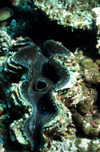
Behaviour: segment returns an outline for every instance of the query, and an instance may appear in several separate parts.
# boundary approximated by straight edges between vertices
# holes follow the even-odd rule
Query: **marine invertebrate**
[[[44,44],[42,54],[39,47],[35,44],[28,38],[21,40],[18,41],[16,45],[18,50],[11,58],[12,62],[19,65],[27,69],[28,71],[27,76],[26,74],[25,80],[23,80],[21,85],[19,91],[21,95],[24,100],[30,103],[33,108],[33,110],[31,116],[25,121],[24,126],[24,130],[31,144],[31,148],[35,151],[39,151],[39,149],[42,145],[43,138],[42,135],[42,129],[45,124],[51,120],[57,115],[58,111],[58,109],[54,101],[55,101],[54,98],[53,93],[58,89],[67,85],[69,81],[70,75],[69,71],[61,64],[57,62],[56,57],[60,58],[66,55],[70,56],[70,52],[62,45],[52,40],[46,41]],[[60,71],[59,73],[57,72]]]
[[[5,42],[1,42],[0,63],[0,135],[0,143],[3,143],[5,137],[3,135],[7,135],[5,132],[5,127],[12,141],[16,141],[18,145],[27,149],[28,152],[31,143],[31,148],[35,151],[41,150],[43,145],[43,151],[56,151],[75,151],[96,152],[100,150],[100,140],[95,138],[100,138],[100,111],[99,107],[100,91],[100,63],[99,59],[95,61],[90,58],[82,56],[84,52],[80,51],[73,53],[69,52],[61,43],[50,40],[45,42],[43,46],[42,46],[42,42],[45,37],[46,40],[49,30],[46,34],[41,34],[41,31],[35,35],[34,29],[37,24],[41,22],[40,15],[43,11],[36,11],[37,7],[45,12],[52,21],[57,21],[57,23],[66,27],[73,27],[70,29],[91,29],[96,28],[92,25],[94,18],[94,14],[91,10],[94,5],[93,3],[87,0],[83,1],[69,0],[45,0],[10,0],[13,6],[14,16],[11,21],[10,19],[0,23],[0,27],[5,26],[1,29],[7,29],[8,33],[10,34],[13,41],[9,41],[9,45],[7,44],[6,48],[2,49]],[[29,34],[36,42],[40,44],[41,48],[37,47],[29,38],[15,38],[16,36],[23,35],[27,35]],[[65,43],[67,42],[62,37],[57,35],[50,32],[52,38],[60,40]],[[67,28],[68,33],[73,35],[81,37],[80,32],[72,34],[69,28]],[[67,43],[66,45],[71,49],[75,47]],[[42,18],[43,22],[41,27],[44,29],[44,18]],[[42,41],[40,40],[40,33],[43,37]],[[100,46],[98,41],[97,49],[99,50]],[[99,40],[99,33],[96,38]],[[12,14],[7,13],[8,17]],[[50,28],[51,25],[45,25]],[[85,47],[82,41],[82,47]],[[60,26],[62,32],[63,27]],[[24,150],[17,150],[22,152]],[[20,25],[24,22],[23,26]],[[37,138],[34,134],[38,135]],[[12,45],[12,48],[8,47]],[[4,125],[6,121],[7,125]],[[77,30],[83,32],[82,30]],[[87,30],[91,33],[93,32]],[[71,44],[75,42],[74,40]]]
[[[3,68],[4,66],[4,62],[7,62],[6,66],[3,70],[14,76],[20,73],[21,79],[20,77],[15,84],[12,79],[9,90],[9,94],[12,99],[12,105],[16,107],[15,109],[22,109],[22,114],[18,113],[19,117],[10,124],[11,138],[13,141],[17,140],[21,144],[25,146],[29,146],[29,141],[32,149],[38,151],[52,150],[52,146],[57,152],[57,149],[54,143],[58,143],[62,145],[68,142],[69,144],[69,151],[71,151],[71,145],[73,138],[76,145],[74,143],[74,150],[84,150],[82,146],[85,138],[80,138],[81,145],[77,147],[77,142],[78,138],[77,135],[79,127],[83,134],[89,138],[92,138],[100,137],[100,120],[99,122],[100,117],[99,110],[96,104],[97,100],[98,93],[95,87],[99,87],[99,81],[94,78],[98,75],[99,79],[100,62],[98,58],[95,63],[91,58],[84,57],[82,51],[77,52],[73,53],[69,52],[61,43],[50,40],[46,41],[41,49],[28,38],[23,38],[21,37],[12,42],[14,51],[16,52],[10,53],[8,59],[5,59],[3,62],[1,61]],[[89,82],[86,78],[89,73],[92,77]],[[62,150],[66,150],[66,145],[64,149],[61,146],[61,150]],[[91,139],[85,144],[90,144]],[[98,145],[98,140],[94,140]],[[88,148],[84,151],[88,152]],[[34,134],[37,135],[39,136],[34,136]],[[93,71],[91,75],[91,71]],[[31,126],[35,126],[34,128]]]

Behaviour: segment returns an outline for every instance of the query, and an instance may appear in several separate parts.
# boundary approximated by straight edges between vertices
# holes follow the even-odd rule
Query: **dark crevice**
[[[38,81],[36,85],[36,89],[40,90],[44,90],[47,86],[46,82],[40,81]]]
[[[55,84],[60,80],[60,78],[56,69],[52,66],[47,63],[45,63],[44,65],[43,63],[42,72],[43,76],[44,76],[49,79]]]
[[[16,20],[17,24],[17,28],[12,32],[11,30],[11,35],[12,33],[14,34],[13,37],[20,36],[29,36],[35,43],[41,47],[44,41],[50,39],[54,39],[55,41],[59,41],[63,43],[63,45],[73,52],[74,52],[76,48],[79,48],[83,50],[85,55],[95,58],[98,57],[98,53],[95,47],[97,42],[96,37],[97,30],[81,30],[77,29],[72,32],[72,30],[70,27],[66,27],[66,28],[60,25],[57,25],[56,21],[50,21],[50,20],[46,14],[40,10],[34,11],[34,9],[33,7],[33,11],[27,10],[25,12],[20,9],[16,8],[18,9],[14,9],[14,19]],[[9,24],[10,26],[10,23],[12,19],[10,19]],[[10,32],[11,29],[7,30]]]

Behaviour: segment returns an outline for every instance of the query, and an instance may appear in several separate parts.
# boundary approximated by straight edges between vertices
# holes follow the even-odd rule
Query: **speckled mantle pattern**
[[[69,52],[60,42],[56,42],[52,40],[49,40],[44,43],[42,50],[33,43],[31,39],[27,38],[24,38],[15,42],[14,49],[16,52],[7,59],[7,71],[8,69],[10,75],[15,72],[15,73],[21,69],[26,69],[26,73],[22,76],[21,80],[15,84],[11,81],[12,85],[10,86],[9,90],[11,90],[11,96],[13,100],[15,105],[15,110],[18,104],[23,108],[25,103],[27,108],[26,113],[31,107],[31,114],[28,118],[26,114],[27,121],[22,115],[21,120],[15,120],[10,126],[14,132],[17,139],[15,140],[22,144],[29,140],[32,145],[34,150],[38,151],[43,145],[42,130],[44,136],[49,139],[52,134],[52,138],[58,135],[58,137],[62,139],[62,143],[59,140],[55,141],[51,138],[51,147],[48,147],[48,139],[44,145],[43,150],[49,151],[54,149],[58,152],[55,143],[59,142],[58,143],[62,145],[67,142],[69,143],[69,147],[67,149],[71,149],[72,138],[74,135],[75,141],[73,145],[75,149],[80,149],[80,147],[84,142],[84,138],[78,139],[76,135],[76,131],[78,132],[79,126],[81,130],[87,137],[93,138],[100,137],[100,113],[98,107],[94,105],[97,101],[97,96],[98,92],[92,86],[96,87],[100,87],[100,59],[95,62],[90,58],[83,56],[81,51],[73,53]],[[26,139],[22,133],[26,133],[28,138],[30,135],[32,130],[29,130],[31,125],[30,125],[32,118],[41,118],[39,116],[45,120],[41,125],[40,131],[37,136],[42,138],[39,141],[40,143],[40,147],[38,147],[37,143],[39,138],[32,138]],[[42,69],[36,78],[36,83],[34,83],[33,78],[34,74],[33,71],[36,68],[33,66],[35,61],[39,63],[37,59],[42,56],[44,60],[40,63],[43,63],[40,69]],[[42,103],[40,99],[40,101],[33,103],[33,102],[34,94],[29,91],[37,93],[39,90],[39,94],[38,98],[42,95]],[[44,94],[47,94],[48,96],[47,100],[49,100],[51,104],[46,103],[44,106]],[[86,142],[88,149],[83,148],[87,152],[89,147],[93,140],[89,139]],[[21,132],[23,136],[26,141],[20,141],[24,139],[20,136],[20,127],[25,126]],[[42,85],[36,85],[41,81],[37,79],[38,77],[42,77],[41,82],[43,82],[42,89],[40,86]],[[34,104],[38,111],[39,115],[34,114]],[[97,144],[97,147],[94,149],[99,149],[99,140],[94,140]],[[60,113],[57,119],[53,119],[57,114],[60,108]],[[76,127],[72,122],[72,117],[76,123]],[[40,120],[34,124],[38,127],[38,124],[41,120],[37,119]],[[53,96],[56,90],[57,96]],[[17,97],[20,101],[20,105],[17,101]],[[81,142],[80,146],[77,146],[78,140],[80,144]],[[32,144],[35,144],[36,149],[35,150]],[[46,63],[46,68],[43,67],[44,63]],[[28,51],[33,52],[28,55]],[[56,70],[61,72],[57,74]],[[62,79],[65,81],[58,81],[56,80],[60,80]],[[51,72],[55,70],[55,74]],[[66,147],[65,145],[64,151],[66,151]],[[35,60],[30,60],[32,59],[35,57]],[[47,76],[45,72],[49,73]],[[24,60],[25,57],[28,60]],[[48,88],[47,93],[46,91],[47,87]],[[30,99],[30,93],[32,94]],[[17,114],[19,115],[20,110]],[[91,98],[89,97],[91,93]],[[25,114],[22,112],[23,116]],[[63,148],[61,146],[61,151]],[[63,54],[61,53],[63,50]],[[32,64],[32,66],[28,65]],[[50,92],[48,91],[50,88]],[[35,115],[35,117],[31,117]],[[55,120],[52,122],[51,120]],[[68,124],[72,123],[71,125]],[[27,83],[27,85],[24,84]],[[26,103],[23,102],[26,101]]]
[[[42,145],[43,143],[42,130],[44,124],[51,120],[57,115],[58,111],[58,109],[54,101],[53,92],[58,88],[60,88],[67,84],[69,78],[69,74],[67,69],[58,62],[55,60],[55,56],[59,55],[61,56],[66,55],[64,54],[70,55],[69,51],[62,45],[52,40],[49,40],[45,42],[43,47],[44,49],[41,54],[41,50],[28,38],[26,38],[22,41],[19,41],[17,45],[19,46],[23,45],[23,47],[15,53],[15,54],[12,58],[13,62],[14,62],[28,69],[28,72],[26,80],[22,82],[22,84],[20,88],[20,91],[23,97],[26,100],[31,104],[33,108],[33,112],[31,116],[25,123],[24,128],[28,138],[31,144],[31,149],[35,151],[39,151],[39,149]]]

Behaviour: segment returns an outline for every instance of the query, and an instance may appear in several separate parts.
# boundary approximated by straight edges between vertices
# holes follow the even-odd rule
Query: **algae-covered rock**
[[[85,1],[81,0],[77,1],[77,0],[59,0],[50,1],[44,0],[35,0],[34,3],[36,5],[36,9],[40,9],[47,14],[50,19],[51,20],[55,21],[59,24],[64,26],[65,27],[71,27],[73,29],[81,29],[85,30],[86,29],[90,30],[94,28],[93,27],[94,14],[92,10],[92,8],[99,5],[99,1],[92,0],[94,1],[92,2],[91,2],[88,0]]]
[[[13,11],[9,8],[5,7],[3,8],[1,8],[0,11],[0,21],[4,21],[11,17],[13,15]]]

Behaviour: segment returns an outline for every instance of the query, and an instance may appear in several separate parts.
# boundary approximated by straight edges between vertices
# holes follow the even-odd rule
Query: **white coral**
[[[9,48],[11,43],[11,39],[7,32],[3,30],[0,30],[0,52],[7,51],[8,51]]]

